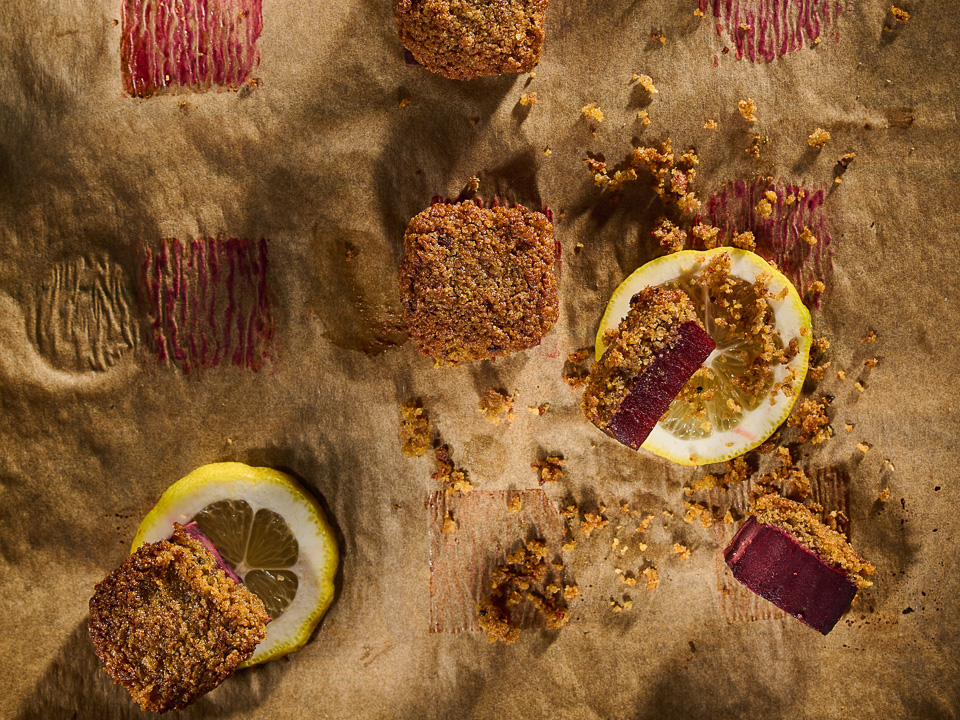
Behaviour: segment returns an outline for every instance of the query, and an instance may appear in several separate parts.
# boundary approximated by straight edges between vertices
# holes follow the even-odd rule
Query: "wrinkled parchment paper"
[[[87,603],[95,583],[122,561],[139,521],[167,486],[201,464],[229,459],[287,469],[323,499],[343,553],[335,601],[309,645],[288,659],[240,673],[188,710],[183,717],[475,718],[888,717],[955,718],[960,712],[956,503],[958,263],[957,5],[913,1],[908,23],[897,23],[881,1],[850,4],[818,37],[771,63],[737,60],[723,19],[695,17],[696,2],[550,3],[543,60],[535,76],[507,76],[457,84],[404,64],[388,2],[264,2],[258,87],[136,100],[123,95],[119,65],[120,1],[9,2],[0,6],[0,628],[0,715],[13,718],[140,718],[128,695],[101,672],[86,634]],[[831,338],[830,367],[814,396],[832,395],[833,440],[801,449],[803,468],[845,475],[852,544],[878,567],[875,583],[827,638],[769,610],[729,613],[716,533],[683,522],[683,485],[703,473],[620,447],[581,420],[577,394],[560,380],[565,355],[591,343],[604,302],[624,276],[659,253],[649,230],[662,209],[642,178],[613,206],[582,166],[588,151],[618,162],[633,146],[668,138],[701,154],[696,190],[705,199],[728,181],[766,176],[825,190],[833,260],[814,330]],[[660,588],[624,587],[614,569],[638,570],[638,559],[618,561],[605,538],[566,559],[582,595],[571,603],[572,623],[558,634],[528,627],[515,646],[489,645],[480,631],[432,632],[430,494],[432,458],[404,459],[397,440],[398,404],[417,399],[480,493],[537,488],[530,465],[549,452],[566,456],[564,481],[543,488],[550,500],[616,507],[622,500],[657,514],[644,557],[659,568]],[[436,370],[398,332],[396,276],[405,224],[436,195],[455,196],[477,174],[482,195],[550,205],[563,249],[560,322],[539,348],[499,361]],[[220,236],[268,241],[271,346],[264,364],[222,363],[185,373],[182,360],[158,359],[153,343],[143,248]],[[518,391],[515,421],[492,426],[476,408],[490,388]],[[758,106],[755,125],[738,116],[736,102],[751,96]],[[630,81],[633,74],[650,74],[660,92],[651,98]],[[820,154],[805,143],[816,126],[833,134]],[[851,150],[857,158],[834,188],[835,162]],[[594,101],[605,112],[603,123],[588,123],[579,109]],[[760,161],[744,153],[756,133],[763,137]],[[674,541],[692,549],[686,562],[669,551]],[[537,105],[518,106],[520,92],[537,92]],[[550,402],[542,418],[525,408]],[[630,612],[610,610],[629,595]]]

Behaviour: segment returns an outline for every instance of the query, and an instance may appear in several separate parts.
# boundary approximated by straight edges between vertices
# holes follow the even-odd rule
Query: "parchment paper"
[[[850,4],[812,41],[770,63],[738,60],[711,14],[698,20],[693,1],[551,2],[542,64],[535,74],[456,83],[404,65],[389,2],[264,2],[257,88],[136,100],[123,95],[119,62],[119,1],[8,1],[0,5],[0,652],[0,715],[13,718],[123,718],[143,715],[100,669],[85,631],[92,585],[122,561],[139,521],[167,486],[201,464],[229,459],[287,469],[321,498],[337,530],[342,556],[336,599],[310,644],[289,659],[240,673],[181,715],[185,717],[475,718],[870,717],[956,718],[959,714],[956,485],[958,270],[957,3],[912,2],[910,22],[897,24],[878,0]],[[814,330],[831,338],[831,367],[814,395],[833,394],[831,441],[802,450],[804,468],[844,474],[853,545],[878,566],[876,582],[827,638],[770,610],[738,616],[726,612],[717,534],[683,522],[683,486],[700,473],[619,446],[582,421],[578,394],[560,380],[565,355],[591,343],[605,300],[627,274],[659,252],[649,232],[661,208],[642,178],[614,205],[595,187],[581,160],[593,151],[616,163],[635,145],[668,138],[680,149],[695,146],[703,159],[694,188],[706,199],[727,181],[765,176],[826,190],[833,265]],[[531,465],[549,451],[566,456],[564,482],[543,487],[550,500],[615,505],[626,500],[659,515],[647,543],[662,580],[659,589],[623,587],[603,541],[566,561],[583,592],[571,605],[572,623],[557,634],[529,627],[515,646],[489,645],[480,631],[431,632],[429,493],[437,490],[431,457],[404,459],[397,440],[398,404],[418,399],[479,493],[537,488]],[[563,249],[560,321],[540,348],[499,361],[436,370],[398,331],[396,278],[405,223],[436,195],[455,196],[475,173],[483,195],[550,205]],[[183,362],[156,357],[143,281],[144,248],[220,236],[267,241],[271,340],[262,367],[228,362],[184,372]],[[493,427],[476,408],[490,388],[518,391],[516,420]],[[606,114],[593,135],[579,108],[593,101]],[[650,99],[630,81],[633,73],[651,75],[660,92]],[[757,124],[744,122],[735,105],[749,96],[757,101]],[[816,126],[833,134],[820,154],[805,143]],[[852,150],[858,157],[834,188],[835,161]],[[755,133],[765,138],[759,162],[745,153]],[[675,541],[692,549],[685,562],[669,551]],[[537,92],[537,105],[519,107],[520,92]],[[541,418],[525,408],[547,402],[552,406]],[[611,611],[629,594],[631,611]]]

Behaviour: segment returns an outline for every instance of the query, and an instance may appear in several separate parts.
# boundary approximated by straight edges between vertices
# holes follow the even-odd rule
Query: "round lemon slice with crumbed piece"
[[[296,480],[281,471],[231,462],[204,465],[166,489],[157,504],[143,520],[134,539],[132,552],[144,543],[154,542],[171,536],[174,521],[185,525],[194,520],[251,592],[262,600],[270,617],[264,640],[259,643],[252,657],[239,667],[246,667],[274,659],[303,647],[334,597],[334,579],[339,559],[335,536],[320,505]]]
[[[726,461],[759,446],[786,420],[800,392],[807,371],[812,337],[810,314],[790,280],[757,255],[746,250],[724,247],[705,251],[681,251],[649,262],[630,275],[613,293],[599,326],[595,351],[598,360],[606,348],[607,332],[614,331],[630,309],[630,299],[643,288],[651,286],[683,290],[690,298],[705,329],[717,347],[676,397],[641,447],[683,465],[701,465]]]

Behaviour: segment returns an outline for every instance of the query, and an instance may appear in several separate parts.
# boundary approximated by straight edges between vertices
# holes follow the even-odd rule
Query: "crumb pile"
[[[758,498],[750,511],[759,523],[780,528],[792,536],[797,542],[806,547],[828,563],[843,570],[861,588],[873,585],[864,577],[874,574],[875,566],[860,557],[841,534],[821,522],[812,511],[800,503],[772,494],[767,494]]]
[[[407,457],[418,457],[424,455],[430,448],[430,424],[425,410],[415,403],[405,403],[400,407],[401,419],[399,432],[402,454]]]
[[[492,388],[484,395],[479,404],[479,410],[485,419],[494,425],[498,425],[504,419],[511,423],[514,418],[514,401],[518,392],[515,392],[512,396]]]
[[[481,0],[396,0],[394,8],[400,39],[416,61],[431,71],[451,79],[467,80],[487,75],[529,72],[539,63],[544,36],[544,23],[548,0],[500,0],[496,2]]]
[[[144,710],[158,712],[182,709],[232,675],[240,663],[251,657],[257,644],[263,639],[268,616],[261,600],[216,567],[214,556],[176,524],[173,538],[143,545],[97,586],[90,602],[89,632],[98,656],[116,682],[124,686]]]
[[[455,493],[464,495],[472,491],[473,487],[464,471],[457,469],[451,459],[448,445],[443,445],[435,449],[436,471],[430,476],[442,485],[447,495]]]
[[[698,322],[693,306],[686,294],[678,290],[667,291],[655,286],[644,289],[632,298],[630,310],[608,341],[609,345],[601,358],[592,368],[582,404],[586,418],[602,429],[607,427],[635,382],[663,349],[676,342],[680,326],[686,322]]]
[[[495,358],[536,346],[558,319],[559,305],[554,268],[557,256],[552,224],[544,214],[521,207],[481,207],[473,201],[456,204],[436,204],[411,219],[404,237],[405,253],[399,274],[404,318],[413,341],[422,354],[449,364]]]
[[[515,643],[519,639],[520,631],[518,616],[522,605],[528,602],[543,616],[547,629],[560,629],[569,622],[569,614],[564,604],[564,600],[577,596],[576,586],[561,587],[559,580],[554,581],[554,573],[562,572],[562,564],[551,565],[546,561],[547,549],[545,542],[533,539],[507,557],[506,562],[493,570],[490,579],[490,595],[484,598],[477,607],[479,625],[487,634],[489,642]]]

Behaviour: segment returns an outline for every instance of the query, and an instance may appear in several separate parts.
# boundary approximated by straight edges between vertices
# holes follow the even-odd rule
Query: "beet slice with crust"
[[[824,635],[828,634],[851,604],[857,592],[857,584],[843,571],[825,562],[820,556],[801,544],[782,528],[759,523],[751,516],[740,528],[724,552],[724,559],[738,581],[755,593]]]

